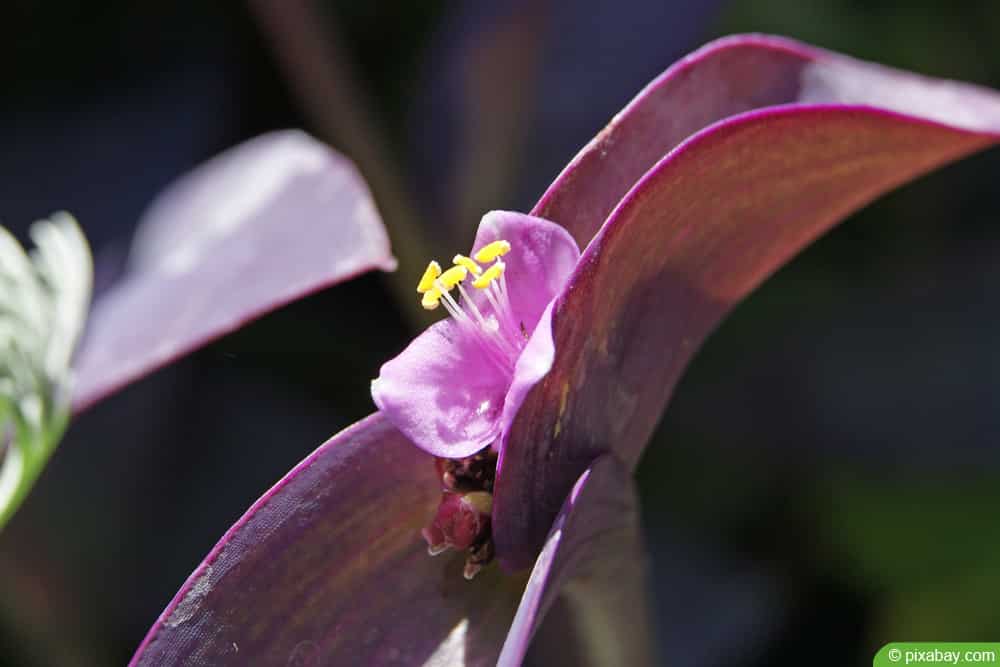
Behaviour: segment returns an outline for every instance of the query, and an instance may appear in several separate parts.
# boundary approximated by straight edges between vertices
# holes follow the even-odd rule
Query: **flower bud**
[[[467,493],[444,493],[433,521],[421,531],[428,544],[428,550],[432,555],[436,555],[450,548],[465,550],[489,537],[490,525],[490,515],[492,508],[492,494],[482,491],[476,491]]]

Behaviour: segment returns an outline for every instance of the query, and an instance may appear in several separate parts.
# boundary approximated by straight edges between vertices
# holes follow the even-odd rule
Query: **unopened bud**
[[[463,494],[444,492],[433,522],[422,530],[422,535],[427,542],[429,551],[433,556],[450,548],[464,550],[480,542],[483,537],[489,534],[490,526],[490,514],[492,510],[492,494],[481,491],[476,491]]]

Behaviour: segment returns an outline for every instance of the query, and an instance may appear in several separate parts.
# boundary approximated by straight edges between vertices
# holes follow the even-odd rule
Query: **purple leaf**
[[[539,550],[558,506],[578,475],[601,453],[613,451],[634,467],[688,360],[729,309],[792,256],[840,220],[883,193],[948,162],[995,143],[1000,137],[1000,95],[970,85],[932,80],[835,55],[778,38],[738,37],[721,40],[686,58],[643,91],[567,168],[533,212],[564,224],[587,247],[573,276],[553,307],[551,327],[554,359],[550,372],[528,392],[504,445],[495,489],[494,530],[498,557],[510,570],[529,566]]]
[[[996,95],[992,91],[969,84],[932,79],[851,58],[780,37],[757,35],[737,35],[715,40],[677,62],[649,84],[573,159],[530,212],[565,225],[584,248],[619,202],[649,169],[687,138],[717,122],[749,111],[782,105],[808,106],[829,105],[879,108],[981,132],[1000,132]]]
[[[274,486],[224,536],[167,607],[138,650],[133,665],[196,664],[342,664],[346,665],[435,664],[494,665],[524,584],[524,576],[506,577],[493,567],[470,582],[462,578],[462,557],[429,557],[420,530],[436,506],[440,495],[433,459],[415,447],[377,413],[331,438]]]
[[[384,228],[366,187],[350,162],[298,130],[266,134],[223,153],[178,181],[154,202],[137,233],[130,273],[95,304],[87,334],[77,358],[73,411],[78,412],[130,382],[288,302],[373,269],[392,270],[395,265]]]
[[[653,664],[649,628],[645,552],[642,544],[638,505],[631,473],[612,456],[604,456],[592,464],[577,481],[553,524],[530,576],[498,664],[512,667],[520,664],[545,614],[560,594],[566,603],[560,611],[568,615],[580,661],[593,665],[630,665]],[[559,637],[544,638],[558,643],[560,651],[567,651],[568,638],[561,631]]]
[[[190,664],[365,664],[491,665],[497,663],[518,665],[547,608],[563,591],[569,611],[604,654],[639,659],[649,650],[643,602],[645,569],[639,537],[637,503],[629,473],[610,456],[599,461],[578,481],[525,588],[524,575],[506,576],[495,567],[482,571],[471,583],[461,578],[462,557],[429,557],[420,530],[440,498],[433,459],[416,448],[378,412],[332,438],[302,462],[252,506],[211,551],[160,616],[133,658],[132,665]]]

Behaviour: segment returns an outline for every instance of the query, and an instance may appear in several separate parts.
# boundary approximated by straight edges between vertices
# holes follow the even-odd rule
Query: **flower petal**
[[[350,162],[298,130],[266,134],[221,154],[179,181],[156,200],[142,221],[133,250],[131,274],[96,303],[77,361],[73,408],[78,413],[115,390],[259,316],[293,300],[375,268],[392,270],[395,264],[384,228],[366,187]]]
[[[495,567],[486,569],[472,583],[462,579],[462,556],[429,558],[420,531],[440,498],[433,460],[411,445],[381,414],[375,414],[330,439],[274,486],[226,534],[187,581],[147,635],[133,659],[132,665],[195,664],[350,664],[354,665],[419,664],[487,665],[495,663],[525,578],[502,576]]]
[[[633,665],[654,664],[649,626],[649,607],[645,552],[642,543],[637,500],[630,472],[612,456],[603,456],[591,465],[576,482],[553,525],[530,576],[498,663],[505,666],[520,665],[535,633],[541,628],[540,642],[556,640],[561,655],[572,648],[578,653],[573,664],[608,665]],[[547,637],[542,620],[560,594],[565,604],[557,611],[567,615],[572,638],[566,637],[566,627],[560,627],[559,636]]]
[[[461,459],[489,446],[499,435],[504,398],[510,383],[508,372],[499,368],[480,348],[478,342],[470,336],[455,322],[449,319],[434,324],[421,334],[400,354],[382,366],[379,376],[372,384],[372,396],[375,403],[391,422],[421,449],[435,456]]]
[[[468,456],[491,444],[500,435],[506,395],[513,379],[510,369],[501,367],[482,351],[478,342],[452,319],[437,322],[420,335],[399,355],[382,366],[379,377],[372,385],[373,400],[390,420],[419,447],[436,456],[454,458]],[[505,278],[514,314],[524,331],[532,332],[542,312],[562,287],[577,263],[580,251],[565,229],[548,221],[518,213],[494,211],[483,216],[471,254],[495,240],[507,240],[513,249],[503,258],[506,264]],[[472,288],[466,288],[479,305],[489,310],[487,299]]]
[[[582,255],[581,263],[551,311],[553,361],[550,373],[530,389],[506,437],[495,490],[494,531],[498,557],[509,570],[529,566],[540,549],[558,504],[590,459],[613,450],[631,467],[636,463],[678,379],[699,345],[730,308],[785,262],[837,222],[881,194],[936,167],[1000,141],[1000,95],[968,85],[926,79],[767,37],[723,39],[681,62],[639,96],[562,175],[538,208],[562,222],[574,221],[577,238],[588,235],[591,225],[574,216],[607,205],[594,197],[614,198],[622,173],[634,174],[648,154],[641,146],[674,143],[676,125],[688,128],[754,103],[780,105],[730,117],[695,134],[655,165],[618,205]],[[729,91],[716,107],[683,106],[697,92]],[[661,123],[666,139],[656,136]]]
[[[579,260],[580,250],[573,238],[563,227],[544,219],[515,212],[491,211],[482,217],[473,247],[472,254],[493,241],[505,240],[511,243],[512,249],[503,259],[506,265],[505,276],[514,315],[526,332],[533,331],[543,311],[563,287]]]

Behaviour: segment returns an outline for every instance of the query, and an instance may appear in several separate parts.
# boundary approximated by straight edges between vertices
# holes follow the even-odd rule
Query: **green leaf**
[[[64,433],[70,413],[71,358],[85,322],[91,297],[93,268],[89,247],[76,221],[66,213],[57,213],[50,219],[34,223],[28,231],[36,247],[29,254],[5,228],[0,227],[0,458],[0,529],[4,526],[26,496]]]

